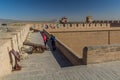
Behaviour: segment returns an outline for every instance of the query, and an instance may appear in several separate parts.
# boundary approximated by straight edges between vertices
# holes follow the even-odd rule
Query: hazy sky
[[[71,20],[75,20],[79,21],[84,20],[86,16],[91,15],[95,18],[93,19],[100,20],[117,19],[117,20],[120,19],[120,0],[0,0],[0,18],[5,19],[9,19],[26,20],[50,20],[59,19],[59,18],[64,16],[68,17]]]

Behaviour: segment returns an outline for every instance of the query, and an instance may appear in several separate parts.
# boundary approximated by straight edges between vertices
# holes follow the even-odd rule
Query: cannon
[[[40,32],[40,30],[36,29],[31,27],[30,30],[32,31],[33,29],[33,32]]]
[[[28,42],[24,42],[23,45],[26,45],[34,47],[33,48],[32,52],[38,52],[43,53],[44,51],[50,49],[45,46],[40,44],[39,44]]]

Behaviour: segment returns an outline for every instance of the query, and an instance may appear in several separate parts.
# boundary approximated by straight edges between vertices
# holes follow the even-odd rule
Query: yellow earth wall
[[[108,44],[108,32],[106,31],[94,31],[90,32],[67,32],[63,33],[65,32],[61,33],[63,32],[59,33],[51,33],[53,34],[61,41],[69,47],[74,51],[76,51],[74,52],[78,54],[75,54],[81,58],[82,58],[83,49],[85,46],[96,45],[101,45]]]

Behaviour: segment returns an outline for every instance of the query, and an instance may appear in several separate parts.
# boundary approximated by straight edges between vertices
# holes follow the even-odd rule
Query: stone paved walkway
[[[98,64],[82,65],[78,66],[65,67],[60,66],[57,62],[57,61],[54,56],[52,52],[50,51],[46,51],[43,53],[36,53],[36,54],[34,53],[30,55],[29,55],[27,59],[21,61],[22,69],[23,70],[14,72],[11,74],[4,77],[3,80],[120,80],[120,61],[116,61],[104,63]],[[56,54],[60,51],[56,51],[56,52],[53,53]],[[70,64],[68,65],[71,66],[69,65],[71,64],[66,61],[66,64]],[[64,59],[60,58],[62,61],[62,63]],[[40,42],[42,42],[41,40]],[[35,34],[34,35],[35,37]]]

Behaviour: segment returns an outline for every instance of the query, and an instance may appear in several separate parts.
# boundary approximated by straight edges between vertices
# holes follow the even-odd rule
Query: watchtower
[[[91,16],[87,16],[86,18],[86,22],[89,23],[91,23],[93,21],[93,17]]]

